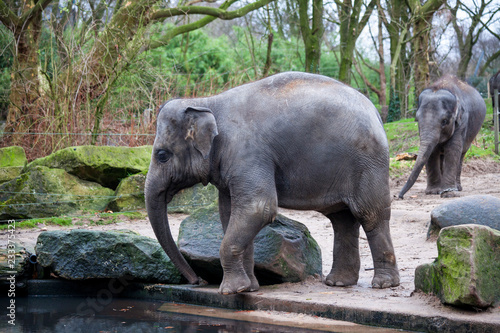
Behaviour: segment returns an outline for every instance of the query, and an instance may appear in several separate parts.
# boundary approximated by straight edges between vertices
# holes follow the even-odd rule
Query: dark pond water
[[[94,332],[98,333],[175,332],[227,333],[264,332],[281,332],[285,333],[306,332],[322,332],[317,330],[309,330],[287,327],[208,317],[158,311],[158,308],[165,302],[157,302],[126,299],[117,299],[104,306],[94,302],[89,298],[26,297],[28,298],[16,298],[16,315],[15,326],[9,325],[4,317],[0,323],[0,332],[47,332],[65,333]]]

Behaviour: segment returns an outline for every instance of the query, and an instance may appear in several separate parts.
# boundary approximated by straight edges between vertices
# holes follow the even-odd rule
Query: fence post
[[[495,152],[498,156],[499,153],[499,116],[500,112],[499,101],[499,93],[498,89],[495,89],[493,93],[493,97],[494,101],[493,110],[494,131],[495,151]]]

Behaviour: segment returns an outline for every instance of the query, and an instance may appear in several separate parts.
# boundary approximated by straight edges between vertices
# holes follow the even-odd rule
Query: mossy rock
[[[255,273],[260,284],[273,284],[287,282],[296,282],[303,281],[309,276],[321,273],[322,266],[321,251],[317,243],[312,237],[305,225],[282,216],[278,215],[273,223],[264,227],[255,238],[254,245]],[[181,223],[178,238],[179,249],[199,276],[212,283],[221,283],[223,274],[220,261],[219,250],[224,235],[222,229],[217,206],[213,205],[207,208],[199,209]]]
[[[145,201],[144,190],[146,177],[146,173],[140,173],[128,177],[122,180],[118,186],[115,192],[116,198],[108,204],[108,209],[114,212],[125,211],[133,211],[145,209]]]
[[[13,179],[20,175],[27,162],[27,161],[24,149],[21,147],[15,146],[10,147],[0,148],[0,184]]]
[[[218,190],[214,185],[210,184],[204,186],[201,184],[197,184],[192,187],[184,189],[180,191],[174,196],[172,200],[168,205],[167,209],[169,213],[179,213],[190,214],[194,212],[202,207],[208,206],[218,202]]]
[[[432,293],[438,296],[444,304],[474,308],[485,308],[500,302],[500,231],[484,226],[473,224],[442,228],[437,241],[438,249],[438,258],[432,263],[418,266],[415,273],[415,289],[428,293]]]
[[[44,232],[39,235],[36,246],[36,251],[38,264],[60,277],[69,280],[80,280],[118,278],[126,277],[131,280],[156,283],[179,283],[183,282],[181,274],[175,267],[157,241],[129,230],[113,231],[81,230],[61,230]]]
[[[96,146],[80,146],[76,147],[71,147],[60,150],[46,157],[35,160],[27,165],[26,169],[29,171],[36,166],[45,166],[51,168],[59,168],[82,179],[96,182],[106,187],[116,189],[121,180],[131,175],[147,171],[149,167],[152,149],[152,146],[132,147]]]
[[[42,166],[35,166],[15,179],[0,185],[0,219],[27,218],[36,218],[66,215],[87,211],[103,210],[114,195],[113,190],[103,187],[96,183],[82,180],[75,176],[69,174],[61,169],[52,169]]]

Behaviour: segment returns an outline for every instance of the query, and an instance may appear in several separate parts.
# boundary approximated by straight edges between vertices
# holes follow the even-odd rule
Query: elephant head
[[[426,89],[419,95],[419,105],[417,110],[415,119],[418,123],[420,142],[420,147],[418,152],[418,156],[412,171],[406,183],[398,195],[401,200],[405,193],[413,186],[421,171],[431,155],[438,145],[443,143],[450,139],[455,131],[455,127],[459,125],[461,121],[461,110],[458,99],[449,90],[441,89],[436,90],[432,89]]]
[[[216,120],[210,109],[202,107],[183,107],[181,103],[175,101],[164,104],[161,108],[158,116],[156,137],[154,142],[150,166],[146,181],[145,190],[146,207],[151,224],[159,242],[173,263],[191,284],[200,283],[199,279],[180,252],[171,234],[167,216],[167,205],[178,191],[201,182],[205,185],[208,183],[210,167],[210,156],[214,139],[218,134]]]

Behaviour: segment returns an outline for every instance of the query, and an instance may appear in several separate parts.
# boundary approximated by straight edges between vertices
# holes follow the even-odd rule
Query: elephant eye
[[[166,162],[171,158],[172,154],[171,152],[164,150],[161,149],[156,151],[156,156],[157,160],[161,163],[165,163]]]
[[[449,122],[448,119],[443,119],[441,123],[442,128],[443,127],[447,125],[448,125]]]

